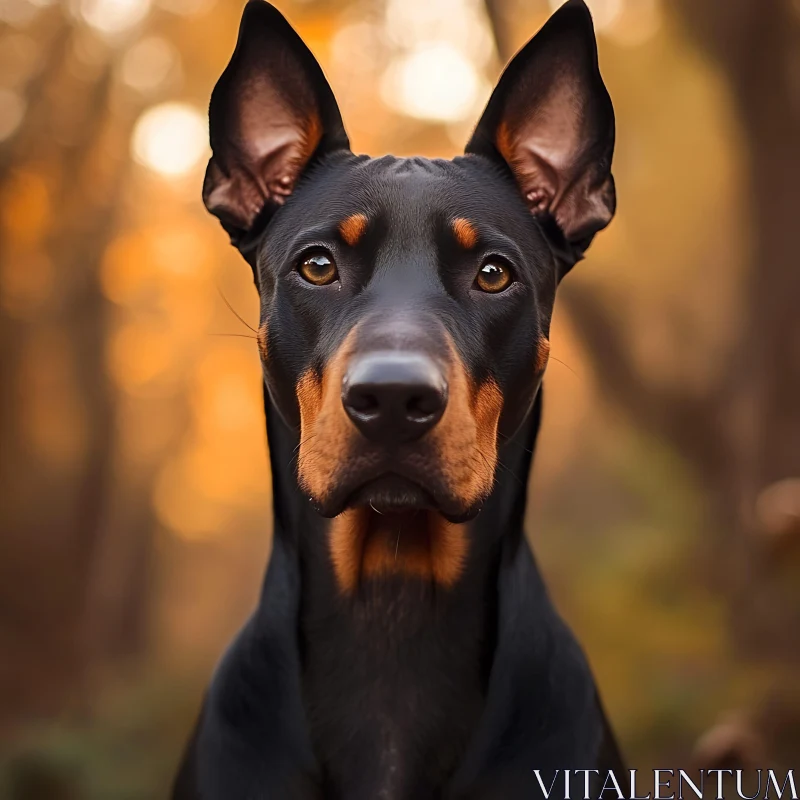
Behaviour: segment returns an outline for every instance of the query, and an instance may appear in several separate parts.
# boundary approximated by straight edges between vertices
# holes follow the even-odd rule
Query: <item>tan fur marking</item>
[[[528,153],[527,148],[521,147],[515,142],[507,123],[503,122],[497,128],[495,139],[498,150],[512,169],[523,195],[523,199],[534,214],[538,214],[547,211],[551,204],[553,199],[544,186],[538,159],[530,157],[526,158],[524,154]]]
[[[455,584],[463,569],[468,547],[468,540],[466,526],[449,522],[439,515],[435,515],[437,531],[432,534],[430,556],[433,579],[439,584],[449,587]]]
[[[497,428],[502,407],[502,396],[495,382],[491,378],[479,387],[474,387],[452,341],[450,341],[451,365],[449,376],[449,400],[444,416],[431,434],[432,446],[439,460],[444,478],[448,482],[450,492],[466,506],[472,505],[488,495],[492,489],[497,459]]]
[[[297,384],[296,389],[301,419],[301,427],[310,428],[314,424],[320,409],[322,393],[322,382],[312,369],[302,374]]]
[[[357,213],[348,217],[340,222],[338,228],[340,234],[345,242],[351,247],[356,245],[360,240],[366,231],[368,221],[366,216],[361,213]]]
[[[452,221],[453,232],[457,242],[464,248],[468,250],[476,246],[478,239],[478,234],[473,224],[468,220],[464,218],[458,218]]]
[[[515,175],[519,175],[524,165],[518,154],[518,149],[514,144],[511,133],[506,122],[501,122],[497,128],[496,137],[496,142],[497,148],[504,159],[511,167]]]
[[[355,337],[354,328],[341,344],[337,352],[325,367],[320,380],[311,372],[304,373],[297,385],[297,392],[301,419],[300,444],[298,458],[298,473],[301,486],[316,498],[323,499],[327,496],[337,473],[348,459],[351,439],[355,429],[346,415],[341,402],[341,391],[342,379]]]
[[[550,343],[548,339],[543,336],[539,339],[537,350],[537,355],[536,368],[537,374],[544,372],[549,359],[550,349]]]
[[[268,358],[267,342],[268,336],[268,323],[265,321],[259,326],[256,337],[259,350],[263,362],[267,362]]]
[[[484,454],[488,463],[487,467],[491,465],[491,480],[493,478],[497,460],[497,430],[503,403],[502,393],[493,378],[488,378],[476,391],[473,403],[473,413],[477,430],[476,445],[480,453]]]
[[[467,551],[466,526],[449,523],[439,513],[428,511],[390,515],[377,514],[370,509],[359,508],[346,511],[331,521],[330,532],[330,551],[338,584],[343,593],[352,593],[364,578],[392,574],[402,574],[449,587],[456,582],[462,571]]]
[[[329,539],[329,545],[335,576],[341,591],[345,593],[351,593],[357,586],[360,578],[363,543],[366,532],[366,511],[362,509],[349,509],[336,517],[330,522]]]

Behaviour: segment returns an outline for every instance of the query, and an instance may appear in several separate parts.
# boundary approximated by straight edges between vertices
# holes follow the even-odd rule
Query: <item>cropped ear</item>
[[[218,218],[236,246],[247,256],[271,216],[293,190],[298,179],[312,160],[333,151],[348,149],[349,144],[336,101],[317,61],[283,16],[265,0],[250,0],[244,9],[235,52],[212,92],[209,112],[211,155],[203,187],[203,199],[207,209]]]
[[[580,258],[596,233],[607,225],[615,212],[616,198],[611,166],[615,134],[614,110],[599,71],[596,41],[590,13],[583,0],[570,0],[555,13],[535,37],[509,62],[465,151],[504,161],[514,176],[529,209],[544,223],[561,261],[562,275]]]

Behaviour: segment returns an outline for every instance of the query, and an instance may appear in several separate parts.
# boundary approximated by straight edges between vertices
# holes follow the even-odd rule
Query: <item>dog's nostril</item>
[[[438,392],[431,391],[410,397],[406,404],[406,412],[409,418],[416,420],[423,421],[437,412],[440,408],[442,403]]]
[[[356,391],[350,393],[346,401],[347,406],[357,412],[367,415],[377,413],[379,409],[379,401],[376,395],[366,392],[360,392]]]

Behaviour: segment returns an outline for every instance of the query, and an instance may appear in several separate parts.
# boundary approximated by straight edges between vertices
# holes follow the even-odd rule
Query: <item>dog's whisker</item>
[[[549,356],[550,360],[554,361],[560,364],[570,371],[574,375],[577,377],[580,377],[576,371],[568,364],[562,360],[552,355]]]
[[[208,335],[216,337],[230,337],[252,339],[250,340],[258,341],[257,337],[246,334],[230,333],[212,333]]]
[[[522,482],[510,467],[509,467],[498,457],[495,462],[496,467],[505,470],[521,484]],[[491,462],[484,452],[478,448],[476,448],[476,453],[481,456],[487,466],[491,468]]]
[[[498,432],[498,436],[503,439],[507,442],[512,442],[513,438]],[[533,449],[525,447],[523,447],[522,450],[527,453],[533,455],[534,453]]]
[[[520,485],[524,485],[524,483],[514,471],[507,465],[498,458],[497,461],[497,466],[504,470],[514,478]]]
[[[312,440],[316,437],[318,432],[314,431],[304,438],[300,440],[293,450],[293,453],[297,453],[302,445],[306,444]]]
[[[227,299],[218,284],[217,286],[217,290],[223,301],[234,316],[246,327],[257,335],[259,331],[244,320],[242,316],[236,311]]]
[[[288,468],[298,463],[299,453],[300,448],[315,438],[318,432],[313,432],[299,442],[293,449],[290,457],[287,463]]]

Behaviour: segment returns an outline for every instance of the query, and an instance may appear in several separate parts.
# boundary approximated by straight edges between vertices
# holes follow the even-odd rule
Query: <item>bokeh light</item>
[[[215,5],[215,0],[156,0],[158,6],[172,13],[185,16],[193,15],[203,13],[208,11]]]
[[[164,86],[179,70],[180,60],[175,47],[163,37],[149,36],[137,42],[129,48],[121,62],[120,77],[125,84],[144,94],[156,92]]]
[[[475,0],[444,0],[434,3],[423,0],[387,0],[385,12],[385,38],[396,50],[381,80],[381,95],[385,104],[397,112],[413,118],[442,123],[459,123],[474,114],[488,97],[489,87],[482,72],[494,56],[493,38],[483,4]]]
[[[338,29],[331,37],[330,46],[333,62],[339,70],[354,67],[358,70],[370,70],[375,68],[384,57],[387,50],[384,32],[381,26],[370,22],[364,21],[345,25]],[[358,61],[354,63],[353,55],[354,51],[359,54]]]
[[[137,162],[166,177],[178,177],[186,175],[196,169],[204,159],[208,150],[207,137],[207,122],[204,114],[194,106],[185,103],[169,102],[152,107],[143,113],[134,127],[132,139],[132,154]]]
[[[2,0],[0,3],[0,21],[14,27],[22,28],[32,23],[42,9],[46,6],[51,4],[52,0]]]
[[[471,0],[439,0],[433,3],[426,0],[387,0],[385,24],[387,37],[402,48],[414,49],[424,44],[447,42],[476,64],[484,66],[493,54],[493,41],[482,3]]]
[[[103,35],[113,37],[132,29],[144,20],[150,9],[150,0],[73,0],[72,9],[74,15]]]
[[[488,97],[489,87],[472,63],[458,50],[447,42],[439,42],[423,46],[412,52],[395,60],[384,75],[381,87],[383,101],[400,112],[416,118],[445,122],[454,122],[466,118]]]
[[[642,45],[658,32],[661,25],[662,19],[660,0],[638,0],[634,2],[628,1],[623,8],[623,13],[619,14],[605,32],[608,37],[617,44],[632,47]]]

